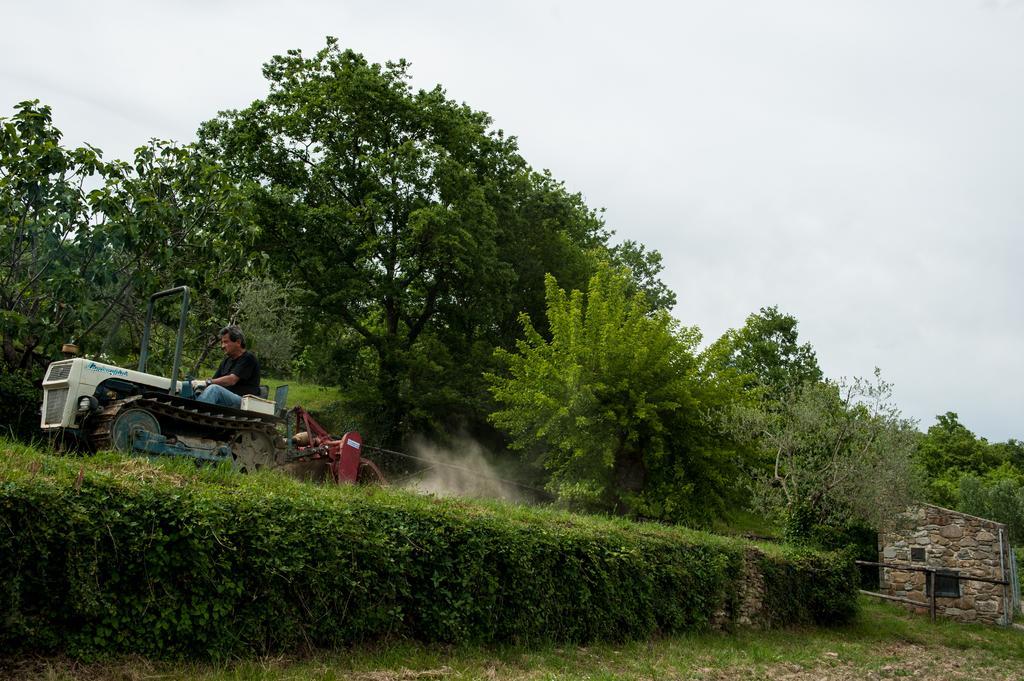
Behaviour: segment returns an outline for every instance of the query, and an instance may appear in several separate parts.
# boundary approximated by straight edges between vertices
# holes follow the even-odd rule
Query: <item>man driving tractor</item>
[[[238,326],[230,325],[223,328],[219,332],[221,347],[226,356],[211,379],[193,381],[193,388],[202,391],[198,397],[199,401],[238,408],[244,395],[258,395],[260,383],[260,369],[258,361],[254,355],[246,349],[244,334]]]

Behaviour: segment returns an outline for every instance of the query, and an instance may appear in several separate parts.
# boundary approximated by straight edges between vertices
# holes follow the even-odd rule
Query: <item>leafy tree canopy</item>
[[[677,302],[676,295],[657,277],[664,269],[661,255],[658,251],[648,250],[644,245],[632,240],[627,240],[610,249],[611,262],[624,267],[630,271],[635,290],[643,294],[650,311],[671,310]]]
[[[762,389],[767,399],[781,400],[796,387],[820,381],[823,376],[818,364],[815,352],[809,343],[799,343],[797,330],[798,322],[794,316],[780,312],[776,306],[771,306],[749,315],[743,327],[727,331],[709,350],[709,355],[713,355],[718,371],[737,372],[746,376],[748,387]]]
[[[861,523],[878,528],[915,499],[918,478],[912,461],[917,438],[913,422],[903,419],[892,401],[891,386],[882,380],[877,370],[874,380],[857,379],[837,383],[829,381],[805,384],[802,389],[788,392],[779,403],[761,403],[735,411],[734,431],[761,446],[771,463],[755,483],[755,503],[762,512],[788,522],[797,533],[817,525],[846,525]]]
[[[18,103],[14,117],[0,120],[0,220],[0,331],[3,341],[3,358],[6,370],[27,370],[38,362],[44,364],[53,345],[80,331],[100,301],[93,301],[81,281],[99,273],[107,256],[103,241],[92,238],[100,230],[85,184],[108,171],[97,150],[87,147],[68,151],[60,146],[61,133],[52,126],[51,109],[34,101]]]
[[[374,64],[329,37],[325,47],[310,57],[295,49],[265,64],[269,95],[243,110],[226,112],[201,126],[200,140],[239,177],[249,181],[261,228],[260,243],[279,278],[291,278],[310,295],[303,302],[319,320],[311,328],[335,321],[335,336],[348,347],[344,358],[355,378],[347,392],[385,440],[395,441],[415,430],[432,429],[431,415],[479,412],[484,391],[480,375],[491,363],[493,346],[511,347],[518,333],[517,314],[543,312],[543,276],[550,271],[571,285],[582,286],[607,250],[608,233],[598,215],[546,173],[535,173],[518,154],[516,140],[492,129],[488,115],[448,99],[443,89],[413,90],[405,61]],[[640,284],[657,292],[658,255],[634,247]]]
[[[1008,487],[1024,485],[1024,447],[1019,440],[1011,439],[1004,443],[989,443],[985,438],[977,436],[962,423],[955,411],[936,416],[936,421],[920,439],[916,459],[928,476],[927,499],[933,503],[1004,522],[1011,522],[1014,515],[1007,510],[1011,507],[999,500],[1006,498]]]
[[[1009,474],[1002,477],[985,479],[974,474],[966,474],[959,480],[957,508],[967,513],[1006,524],[1010,541],[1018,545],[1024,544],[1024,480],[1020,475],[1010,471],[1003,471]]]
[[[3,341],[3,362],[9,369],[26,371],[55,357],[62,342],[73,340],[97,353],[116,332],[122,320],[138,310],[150,291],[180,283],[190,283],[202,290],[216,290],[212,277],[236,266],[240,259],[220,253],[225,239],[244,240],[245,205],[234,184],[210,161],[190,148],[156,140],[136,150],[133,162],[103,162],[99,150],[88,146],[70,150],[60,146],[61,133],[52,124],[51,108],[32,101],[18,104],[14,117],[0,120],[0,279],[0,331]]]
[[[918,451],[918,459],[930,476],[939,477],[951,470],[959,473],[972,472],[982,474],[989,470],[998,466],[1002,461],[998,450],[993,450],[984,438],[979,438],[961,423],[957,414],[953,412],[947,412],[936,417],[937,421],[921,439]]]
[[[564,501],[596,509],[693,522],[705,522],[730,499],[735,485],[735,455],[707,417],[721,396],[703,385],[694,349],[700,338],[695,328],[682,328],[664,311],[650,314],[644,293],[634,290],[626,272],[604,265],[590,281],[587,293],[561,290],[552,276],[547,279],[547,318],[551,340],[540,335],[527,315],[522,317],[526,338],[518,343],[517,352],[498,352],[509,368],[506,374],[490,376],[491,391],[500,406],[491,419],[511,437],[513,447],[521,450],[550,473],[549,489]]]

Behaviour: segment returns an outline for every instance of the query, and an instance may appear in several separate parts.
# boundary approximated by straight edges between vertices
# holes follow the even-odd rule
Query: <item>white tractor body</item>
[[[77,427],[81,417],[89,411],[88,404],[83,408],[79,401],[84,397],[95,396],[98,385],[108,379],[117,379],[157,391],[167,392],[171,384],[170,379],[102,363],[87,358],[75,358],[51,363],[42,383],[44,394],[41,418],[41,427],[44,431]]]

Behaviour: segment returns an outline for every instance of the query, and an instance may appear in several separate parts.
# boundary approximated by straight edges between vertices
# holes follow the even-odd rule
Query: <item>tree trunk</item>
[[[401,391],[401,381],[404,370],[404,364],[399,352],[390,341],[386,338],[379,350],[378,385],[381,402],[381,409],[378,427],[382,430],[378,435],[383,447],[394,448],[400,446],[403,436],[403,424],[407,410]]]
[[[613,475],[615,504],[614,509],[617,514],[624,515],[631,510],[623,498],[626,493],[638,494],[643,491],[646,481],[646,471],[641,452],[635,449],[626,447],[624,443],[620,443],[616,455]]]

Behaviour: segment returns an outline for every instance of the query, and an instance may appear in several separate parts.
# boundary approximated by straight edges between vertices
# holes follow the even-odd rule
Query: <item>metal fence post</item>
[[[930,617],[933,624],[936,620],[936,600],[935,577],[935,569],[929,569],[927,576],[929,584],[930,598]]]

